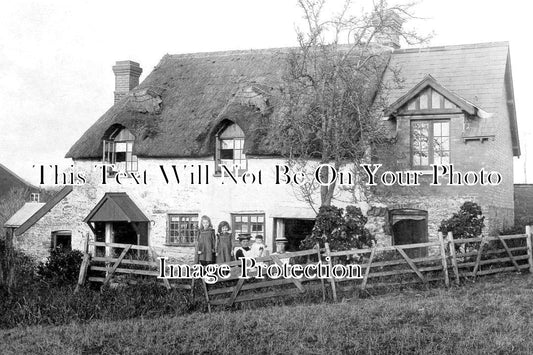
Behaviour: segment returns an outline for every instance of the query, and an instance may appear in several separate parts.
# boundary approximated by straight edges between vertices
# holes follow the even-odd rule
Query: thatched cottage
[[[267,245],[273,249],[275,238],[286,237],[293,248],[312,229],[315,211],[295,196],[294,185],[274,184],[275,166],[285,161],[271,149],[267,133],[270,119],[279,108],[277,97],[287,51],[282,49],[258,50],[176,55],[165,55],[151,73],[139,85],[140,65],[131,61],[117,62],[113,69],[116,77],[115,104],[90,127],[65,155],[73,160],[76,171],[85,172],[84,180],[67,187],[15,230],[17,246],[39,257],[45,256],[53,234],[69,235],[73,248],[81,248],[86,235],[97,240],[150,245],[161,253],[191,260],[199,217],[207,214],[216,225],[223,220],[229,221],[234,233],[264,234]],[[405,169],[429,170],[431,163],[453,163],[456,171],[498,171],[503,178],[498,186],[430,186],[428,178],[421,176],[421,187],[378,186],[364,208],[369,217],[368,227],[377,235],[380,244],[397,244],[435,239],[439,222],[454,213],[465,200],[476,201],[483,207],[490,230],[513,224],[513,156],[520,155],[513,91],[511,66],[508,42],[499,42],[410,49],[383,48],[383,82],[391,81],[398,68],[404,84],[388,92],[389,107],[383,121],[393,132],[393,149],[399,154],[393,163]],[[219,163],[240,163],[242,170],[256,174],[254,182],[236,183],[220,174]],[[116,172],[104,171],[96,164],[114,163]],[[390,157],[384,153],[380,163],[386,165]],[[180,180],[178,185],[172,168],[174,164]],[[337,204],[344,206],[350,199],[340,199]]]

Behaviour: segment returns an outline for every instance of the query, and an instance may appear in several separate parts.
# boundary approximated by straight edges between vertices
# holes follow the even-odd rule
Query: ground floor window
[[[198,214],[169,214],[168,217],[168,227],[167,238],[166,242],[170,245],[194,245],[198,234]]]
[[[265,214],[232,214],[232,230],[235,237],[242,233],[251,234],[252,238],[258,235],[265,237]]]
[[[72,235],[71,231],[54,231],[53,233],[52,231],[51,242],[51,248],[54,249],[59,248],[65,250],[72,250]]]

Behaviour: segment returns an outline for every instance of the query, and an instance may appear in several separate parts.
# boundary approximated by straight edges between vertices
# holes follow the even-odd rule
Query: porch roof
[[[127,194],[123,192],[120,193],[114,192],[112,193],[106,193],[104,196],[83,221],[87,223],[96,222],[149,222],[149,220]]]

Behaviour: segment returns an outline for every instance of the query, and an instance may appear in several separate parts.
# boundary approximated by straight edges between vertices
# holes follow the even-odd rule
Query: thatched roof
[[[114,129],[113,125],[121,125],[129,129],[135,136],[134,154],[140,157],[198,157],[214,155],[214,135],[228,120],[236,122],[246,134],[245,152],[250,155],[277,155],[268,139],[269,122],[279,109],[279,92],[290,49],[269,49],[265,50],[238,51],[176,55],[165,55],[158,65],[138,87],[107,111],[72,147],[67,154],[66,158],[102,158],[102,140]],[[389,63],[390,52],[383,50],[380,62],[385,72],[384,78],[378,78],[386,84],[393,81],[395,69],[399,69],[404,86],[392,89],[387,95],[391,105],[429,74],[456,94],[474,103],[487,112],[501,114],[500,109],[496,104],[504,100],[500,96],[503,90],[504,78],[509,77],[508,43],[489,43],[484,44],[400,50],[395,50]],[[493,119],[483,119],[478,122],[480,134],[491,134],[496,125]],[[519,145],[513,106],[510,110],[512,135],[514,146]],[[508,95],[512,97],[512,83],[507,88]]]
[[[276,105],[276,91],[280,86],[287,49],[241,51],[176,55],[165,55],[149,76],[125,98],[118,102],[110,109],[75,143],[66,156],[72,158],[98,158],[102,156],[102,140],[113,124],[119,124],[129,128],[136,137],[134,152],[137,156],[164,157],[195,157],[212,155],[214,151],[214,135],[226,120],[232,120],[242,128],[246,135],[245,151],[252,154],[267,155],[271,153],[266,135],[268,119]],[[162,101],[158,105],[156,97],[160,97]]]

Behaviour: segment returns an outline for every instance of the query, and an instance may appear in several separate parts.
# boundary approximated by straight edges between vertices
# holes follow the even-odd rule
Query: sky
[[[135,60],[143,69],[141,82],[165,54],[296,46],[295,28],[302,25],[302,13],[294,0],[209,0],[138,1],[18,0],[0,3],[0,162],[31,183],[38,184],[38,171],[32,165],[47,164],[69,165],[64,156],[73,143],[113,104],[114,77],[111,67],[118,60]],[[510,41],[515,98],[523,159],[515,159],[515,183],[524,183],[527,167],[527,182],[533,183],[533,122],[528,116],[527,106],[529,86],[533,78],[531,35],[531,14],[527,1],[513,0],[502,1],[462,0],[426,0],[416,5],[415,14],[422,19],[409,21],[406,26],[415,28],[422,33],[434,33],[430,45],[447,45],[502,41]],[[356,9],[367,4],[363,1],[354,1]],[[333,5],[339,4],[340,0],[329,0]]]

